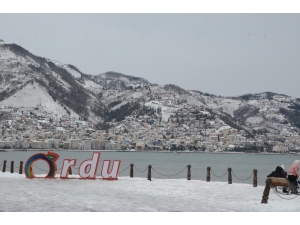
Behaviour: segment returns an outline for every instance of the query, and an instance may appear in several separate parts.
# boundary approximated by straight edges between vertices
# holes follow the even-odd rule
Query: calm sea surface
[[[147,180],[148,165],[151,165],[153,169],[151,172],[152,178],[161,179],[186,179],[187,175],[187,165],[191,165],[191,180],[206,180],[206,175],[207,167],[211,166],[211,181],[228,181],[228,176],[227,172],[228,168],[232,168],[232,183],[253,183],[253,169],[258,169],[258,185],[264,185],[267,175],[271,173],[276,167],[284,164],[286,171],[294,161],[300,159],[300,155],[255,154],[238,154],[233,153],[229,154],[223,153],[185,153],[175,154],[168,152],[108,152],[102,151],[98,168],[97,175],[100,176],[100,172],[103,160],[121,160],[121,164],[119,172],[119,176],[129,176],[130,171],[129,164],[134,163],[134,177],[143,177]],[[26,162],[27,159],[34,154],[41,153],[46,153],[46,151],[12,151],[8,152],[0,152],[0,170],[2,171],[3,160],[7,160],[7,166],[10,167],[10,162],[14,160],[15,166],[15,172],[17,172],[20,161]],[[63,159],[77,159],[77,163],[73,168],[73,174],[78,174],[78,168],[81,162],[92,157],[92,151],[54,151],[60,156],[57,162],[58,174],[59,174]],[[36,174],[43,174],[47,173],[48,167],[45,161],[40,160],[34,163],[33,172]]]

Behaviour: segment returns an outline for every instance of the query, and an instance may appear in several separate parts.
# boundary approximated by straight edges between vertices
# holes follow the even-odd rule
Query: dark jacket
[[[274,171],[266,177],[281,177],[286,178],[287,174],[288,173],[284,171],[282,167],[278,166],[277,166],[275,170],[276,171]]]

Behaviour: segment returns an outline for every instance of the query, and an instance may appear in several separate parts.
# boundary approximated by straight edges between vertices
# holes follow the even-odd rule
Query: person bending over
[[[276,177],[287,178],[287,172],[283,169],[285,169],[283,163],[281,166],[277,166],[275,170],[276,171],[274,171],[270,174],[266,177]],[[286,187],[283,187],[283,192],[286,193],[287,193],[287,191]]]
[[[293,164],[290,167],[288,171],[288,179],[292,185],[293,185],[297,188],[298,188],[298,184],[297,180],[299,177],[299,168],[300,160],[295,160]],[[296,193],[297,195],[297,191],[295,191]]]

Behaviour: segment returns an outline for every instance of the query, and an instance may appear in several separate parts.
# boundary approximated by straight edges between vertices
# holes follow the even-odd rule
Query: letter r
[[[64,159],[63,164],[63,166],[61,170],[60,178],[68,178],[68,172],[70,167],[75,165],[76,163],[76,159]]]

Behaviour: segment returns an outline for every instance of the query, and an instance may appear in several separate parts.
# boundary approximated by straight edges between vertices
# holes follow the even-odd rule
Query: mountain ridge
[[[212,128],[218,121],[222,121],[218,126],[223,123],[231,128],[246,132],[242,136],[246,138],[259,139],[261,135],[273,134],[282,137],[286,140],[291,136],[297,136],[300,132],[300,99],[282,94],[267,92],[228,97],[219,96],[195,90],[186,90],[174,84],[159,85],[150,83],[146,79],[111,71],[97,75],[91,75],[81,72],[76,66],[37,56],[18,45],[0,42],[0,101],[2,110],[8,108],[24,109],[29,106],[41,114],[51,115],[52,120],[61,120],[62,117],[90,122],[96,129],[110,131],[123,126],[134,118],[134,123],[138,123],[142,131],[145,127],[144,123],[164,126],[170,134],[175,127],[187,126],[189,130],[193,124],[188,122],[192,118],[200,124],[200,119],[205,115],[210,115],[212,123],[201,129],[195,128],[194,135],[206,136],[204,130],[212,129],[209,136],[216,132],[216,128]],[[29,92],[44,96],[39,103],[32,95],[30,104],[24,105]],[[36,104],[35,108],[31,103]],[[194,110],[198,113],[193,114]]]

